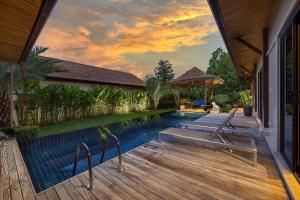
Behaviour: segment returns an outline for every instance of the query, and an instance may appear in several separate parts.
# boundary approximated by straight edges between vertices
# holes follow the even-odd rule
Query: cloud
[[[168,0],[163,1],[124,0],[104,1],[100,1],[95,4],[94,1],[77,2],[76,6],[70,6],[68,0],[61,0],[55,9],[54,16],[51,16],[45,28],[36,44],[50,47],[49,51],[44,55],[102,67],[132,72],[142,78],[153,70],[150,63],[145,63],[143,67],[131,60],[126,59],[126,55],[131,54],[143,54],[149,52],[173,52],[184,46],[191,46],[205,44],[207,36],[217,31],[216,27],[207,4],[205,0],[177,1]]]

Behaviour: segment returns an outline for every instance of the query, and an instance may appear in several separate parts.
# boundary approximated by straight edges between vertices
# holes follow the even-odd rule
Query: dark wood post
[[[265,128],[269,127],[269,123],[268,125],[269,119],[269,74],[269,67],[267,51],[268,51],[268,28],[264,28],[263,31],[263,53],[262,57],[263,63],[263,101],[263,123]]]
[[[256,73],[254,76],[254,81],[253,79],[254,85],[254,109],[256,113],[258,109],[257,101],[258,103],[257,97],[258,99],[257,90],[257,82]]]
[[[180,94],[178,85],[176,85],[175,92],[175,99],[176,103],[175,101],[177,109],[180,109]]]
[[[254,111],[257,112],[257,96],[258,98],[257,91],[257,79],[256,77],[257,65],[258,64],[254,63],[254,66],[252,74],[253,91],[252,97],[253,96]]]
[[[13,102],[13,66],[11,63],[10,68],[10,88],[9,86],[10,90],[9,94],[10,98],[10,128],[13,128],[13,124],[14,126],[13,121],[14,121],[13,118],[13,108],[14,110],[13,105],[14,107]]]

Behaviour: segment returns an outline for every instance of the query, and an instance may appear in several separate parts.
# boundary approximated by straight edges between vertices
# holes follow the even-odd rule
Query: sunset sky
[[[172,63],[177,76],[188,70],[194,66],[198,67],[205,71],[206,70],[211,53],[218,47],[225,49],[224,45],[206,0],[89,0],[59,0],[42,32],[36,44],[51,48],[43,55],[56,58],[112,69],[130,72],[142,78],[146,75],[152,73],[153,69],[160,59],[167,59]]]

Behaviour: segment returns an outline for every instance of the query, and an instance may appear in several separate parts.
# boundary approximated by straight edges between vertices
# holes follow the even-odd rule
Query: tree
[[[210,74],[216,75],[224,80],[224,84],[220,86],[217,87],[215,91],[216,94],[224,94],[233,92],[237,92],[245,89],[249,87],[246,80],[240,80],[236,73],[231,59],[229,54],[226,52],[224,52],[222,48],[218,48],[212,53],[212,57],[209,60],[209,65],[207,69],[207,73]]]
[[[152,101],[153,107],[155,109],[157,109],[159,102],[164,93],[164,87],[162,83],[159,79],[155,77],[151,77],[146,80],[146,88],[149,95]]]
[[[167,60],[160,60],[154,70],[154,74],[156,78],[160,80],[164,85],[165,83],[165,82],[173,79],[175,75],[175,74],[172,68],[172,64]]]
[[[21,64],[17,64],[13,65],[13,84],[17,89],[21,86],[26,86],[27,81],[35,79],[39,79],[48,73],[57,71],[61,71],[61,70],[56,59],[42,57],[39,55],[43,53],[49,48],[36,46],[30,53],[25,62]],[[10,106],[9,99],[10,101],[9,92],[10,79],[9,70],[11,64],[4,62],[0,61],[0,120],[0,127],[7,127],[8,125],[10,113]],[[26,90],[26,87],[22,87],[23,90]],[[27,91],[22,91],[25,92]]]

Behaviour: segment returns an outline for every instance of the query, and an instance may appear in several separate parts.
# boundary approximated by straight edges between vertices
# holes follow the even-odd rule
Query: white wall
[[[277,143],[279,135],[279,126],[278,122],[279,118],[279,108],[280,110],[278,98],[279,92],[278,81],[279,83],[279,73],[278,75],[279,67],[279,63],[277,57],[279,55],[277,49],[277,42],[270,51],[269,56],[269,109],[269,126],[271,130],[267,136],[266,134],[266,139],[268,143],[271,150],[272,151],[278,151],[277,147]]]
[[[79,89],[87,90],[91,88],[91,87],[96,85],[92,84],[82,83],[65,82],[55,81],[41,80],[40,83],[41,87],[45,87],[49,85],[60,84],[68,85],[71,86],[71,85],[74,86],[78,86],[81,88]]]
[[[278,139],[280,134],[279,119],[279,114],[280,104],[279,100],[280,76],[279,72],[280,68],[280,60],[279,55],[280,57],[279,44],[280,46],[279,34],[283,26],[288,19],[296,5],[299,0],[279,0],[273,12],[269,26],[269,46],[268,52],[269,60],[269,120],[269,127],[270,125],[269,135],[266,136],[266,139],[270,148],[274,152],[279,151]]]

